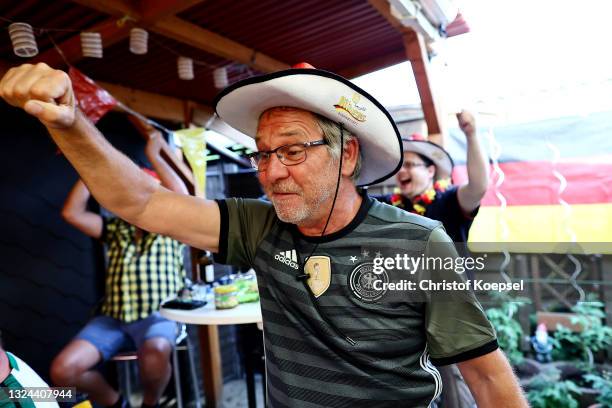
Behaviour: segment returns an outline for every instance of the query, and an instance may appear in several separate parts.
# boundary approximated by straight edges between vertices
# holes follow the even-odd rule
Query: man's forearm
[[[154,169],[160,178],[163,186],[174,192],[182,194],[189,194],[187,188],[182,180],[166,161],[160,156],[160,152],[152,152],[147,150],[146,155]]]
[[[477,383],[469,386],[479,408],[526,408],[529,406],[523,393],[514,375],[513,376],[510,371],[510,375],[505,374],[494,376],[481,378]]]
[[[62,215],[66,218],[73,214],[82,213],[86,211],[87,207],[87,203],[90,197],[90,193],[86,186],[80,178],[75,184],[69,193],[62,209]]]
[[[85,116],[82,112],[78,111],[73,126],[63,129],[47,128],[53,139],[66,157],[75,168],[100,204],[129,222],[136,223],[138,215],[142,213],[149,199],[157,187],[156,183],[148,178],[132,161],[113,147],[98,130]]]
[[[527,408],[528,404],[523,394],[517,379],[512,370],[512,368],[507,359],[501,350],[497,350],[482,356],[456,364],[457,365],[476,401],[479,408]]]
[[[488,178],[489,170],[488,163],[485,154],[483,150],[478,136],[476,134],[467,137],[467,168],[469,181],[468,183],[473,187],[475,192],[479,192],[483,194],[486,190],[488,185],[489,177]]]
[[[467,165],[468,183],[460,187],[458,195],[459,203],[464,212],[468,213],[477,208],[488,187],[489,179],[488,175],[489,169],[487,160],[477,135],[466,135],[467,141]]]

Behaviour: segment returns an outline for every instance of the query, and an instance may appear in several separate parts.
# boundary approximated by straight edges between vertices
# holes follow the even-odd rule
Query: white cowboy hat
[[[426,157],[432,161],[436,167],[435,179],[439,179],[450,178],[454,164],[452,159],[448,152],[439,145],[423,139],[418,135],[414,135],[410,138],[402,138],[403,152],[412,152],[420,154]]]
[[[402,164],[402,151],[401,138],[396,126],[389,113],[375,98],[346,79],[330,72],[311,68],[294,68],[242,80],[226,88],[215,98],[214,105],[217,115],[228,124],[247,135],[255,137],[260,116],[266,110],[276,107],[293,107],[316,113],[342,125],[350,133],[358,138],[362,157],[362,168],[357,184],[363,186],[379,182],[389,177],[398,171]]]

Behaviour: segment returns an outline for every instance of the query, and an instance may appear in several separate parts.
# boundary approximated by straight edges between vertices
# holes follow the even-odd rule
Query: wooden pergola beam
[[[160,20],[152,26],[152,30],[165,36],[218,56],[244,64],[263,72],[272,72],[290,68],[288,64],[274,59],[251,48],[245,46],[237,42],[174,16],[170,16]]]
[[[368,3],[380,13],[387,21],[392,27],[401,32],[405,29],[398,20],[393,17],[390,10],[390,5],[388,0],[368,0]]]
[[[443,137],[444,133],[442,117],[437,99],[431,85],[431,76],[429,72],[429,62],[425,45],[422,36],[410,28],[404,26],[391,14],[389,1],[385,0],[368,0],[371,5],[397,30],[402,34],[406,56],[411,63],[414,76],[420,97],[425,120],[427,124],[429,136],[429,140],[437,143],[443,146],[444,142]]]
[[[124,0],[72,0],[75,2],[84,6],[112,16],[127,16],[136,21],[140,20],[142,16],[141,16],[139,8],[131,2]]]
[[[424,116],[428,127],[428,132],[431,140],[434,135],[442,135],[442,126],[441,115],[439,111],[439,105],[436,100],[431,84],[431,76],[429,72],[429,65],[428,58],[422,35],[412,30],[405,33],[403,38],[406,54],[411,63],[413,72],[420,97]],[[432,141],[442,144],[442,136],[437,136],[441,139]]]
[[[145,91],[105,82],[101,82],[95,81],[102,87],[112,94],[115,98],[134,110],[144,115],[149,117],[183,123],[185,117],[184,112],[185,103],[187,103],[194,109],[194,121],[199,125],[203,125],[208,118],[213,114],[213,110],[208,106],[195,102]]]
[[[139,10],[142,17],[138,23],[153,23],[163,18],[176,15],[183,11],[187,10],[202,2],[204,0],[140,0],[139,5]]]
[[[339,71],[338,74],[349,79],[355,78],[399,63],[406,61],[406,54],[404,50],[396,52],[390,53],[377,58],[370,59],[358,65]]]
[[[115,17],[127,17],[131,20],[138,22],[139,27],[143,24],[149,24],[165,17],[175,15],[196,5],[204,0],[140,0],[136,2],[132,2],[124,0],[73,0],[74,2],[84,6]]]

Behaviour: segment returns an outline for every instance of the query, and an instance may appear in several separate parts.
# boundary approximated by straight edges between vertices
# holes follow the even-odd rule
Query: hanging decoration
[[[1,19],[9,23],[8,29],[15,54],[21,57],[33,57],[38,55],[36,36],[44,34],[49,37],[51,42],[66,64],[71,65],[64,56],[62,51],[53,40],[50,33],[55,31],[79,33],[80,37],[82,53],[84,57],[103,59],[103,45],[101,33],[97,32],[86,32],[74,29],[43,27],[34,27],[27,23],[17,22],[3,18]],[[181,55],[175,50],[159,41],[153,36],[149,38],[149,33],[142,28],[134,27],[130,31],[129,49],[131,53],[138,55],[148,54],[148,47],[149,39],[153,41],[155,45],[177,56],[177,65],[178,75],[181,80],[191,80],[195,79],[194,70],[194,65],[201,65],[213,71],[213,82],[216,89],[225,89],[229,84],[228,67],[234,66],[234,63],[211,64],[205,61],[197,60]],[[247,65],[235,64],[241,72],[240,77],[249,76],[254,74]],[[107,24],[116,24],[120,26],[131,18],[126,16],[115,21],[111,21]]]
[[[229,85],[227,69],[226,67],[219,67],[221,68],[216,68],[213,72],[213,76],[214,84],[215,88],[219,89],[223,89],[227,87]]]
[[[193,60],[190,58],[180,56],[177,60],[178,71],[178,75],[181,80],[194,80]]]
[[[86,76],[75,68],[71,66],[68,73],[71,80],[76,99],[81,110],[94,124],[117,104],[117,101],[105,90],[97,85],[93,80]]]
[[[147,53],[148,49],[148,33],[146,30],[139,28],[132,28],[130,32],[130,41],[129,45],[130,51],[134,54],[139,55],[143,55]]]
[[[9,25],[8,29],[15,54],[20,57],[32,57],[38,55],[38,50],[32,27],[30,24],[17,22]]]
[[[507,268],[510,264],[511,260],[511,256],[506,244],[507,244],[509,235],[509,226],[506,216],[507,204],[507,200],[501,191],[501,187],[505,180],[505,174],[499,164],[502,148],[501,144],[497,141],[492,126],[487,133],[487,138],[492,149],[491,156],[491,160],[493,167],[493,172],[495,181],[494,188],[494,192],[500,204],[500,215],[498,219],[498,223],[500,230],[501,246],[501,250],[504,256],[502,263],[499,268],[500,273],[505,282],[511,284],[512,280],[506,272]]]
[[[547,134],[546,138],[547,140],[546,145],[553,152],[553,157],[551,161],[552,167],[552,172],[554,176],[559,182],[559,186],[557,192],[557,200],[563,209],[563,218],[560,223],[562,226],[570,243],[575,245],[576,241],[576,235],[571,226],[572,207],[567,201],[563,199],[563,194],[567,188],[568,182],[564,175],[558,170],[557,165],[561,157],[560,149],[554,144],[548,140],[549,138]],[[567,255],[568,259],[574,264],[574,270],[569,279],[569,283],[578,292],[578,302],[583,302],[587,296],[584,291],[577,281],[578,276],[582,273],[582,265],[578,259],[570,252],[576,248],[569,248]]]
[[[81,40],[82,53],[84,57],[101,58],[103,57],[103,50],[102,43],[101,34],[96,32],[81,32],[80,36]]]

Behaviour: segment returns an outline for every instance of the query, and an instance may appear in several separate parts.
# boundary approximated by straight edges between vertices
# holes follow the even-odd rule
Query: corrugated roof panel
[[[323,0],[289,1],[280,3],[272,0],[255,1],[247,0],[239,2],[223,0],[212,2],[204,2],[179,16],[205,28],[219,33],[281,61],[291,64],[305,60],[318,67],[339,70],[363,62],[363,55],[370,53],[382,55],[379,50],[381,44],[386,53],[402,50],[401,35],[391,27],[385,19],[366,1],[357,0],[332,2]],[[340,53],[344,56],[342,61],[337,58]]]

